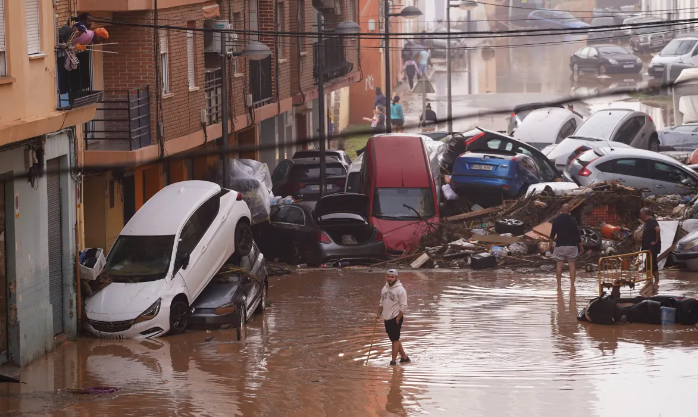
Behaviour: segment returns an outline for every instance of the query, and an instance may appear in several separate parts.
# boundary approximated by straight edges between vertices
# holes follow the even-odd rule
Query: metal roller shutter
[[[28,51],[29,55],[41,53],[40,36],[40,23],[39,8],[40,0],[25,0],[26,12],[26,28]]]
[[[61,202],[59,160],[54,159],[47,162],[47,168],[48,172],[47,179],[48,228],[49,275],[49,285],[50,299],[53,309],[53,317],[54,335],[58,334],[63,332],[63,288],[62,245]]]

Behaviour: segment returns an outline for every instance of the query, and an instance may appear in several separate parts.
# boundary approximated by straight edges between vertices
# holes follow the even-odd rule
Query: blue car
[[[516,198],[524,196],[529,185],[544,182],[541,176],[540,169],[532,158],[526,155],[504,150],[479,150],[464,153],[457,158],[453,167],[450,183],[451,187],[459,194],[471,192],[500,194],[507,198]]]
[[[590,25],[578,19],[568,12],[555,10],[537,10],[529,14],[528,19],[528,26],[529,26],[541,29],[577,29],[590,27]]]

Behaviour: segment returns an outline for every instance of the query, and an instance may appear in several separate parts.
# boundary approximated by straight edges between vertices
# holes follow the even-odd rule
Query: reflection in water
[[[217,330],[210,333],[191,331],[180,336],[144,341],[117,341],[85,339],[63,345],[53,353],[24,368],[20,376],[28,385],[0,387],[0,414],[5,415],[186,415],[395,416],[422,414],[451,415],[561,416],[618,415],[691,415],[698,405],[693,393],[698,387],[693,371],[698,368],[695,346],[698,341],[698,327],[678,326],[623,325],[601,326],[575,321],[578,308],[596,294],[595,277],[579,276],[576,292],[556,291],[554,275],[526,274],[512,270],[402,273],[400,277],[408,292],[409,304],[402,337],[414,363],[389,367],[390,344],[382,328],[378,330],[369,367],[364,364],[371,340],[374,315],[384,275],[347,270],[325,270],[272,279],[270,289],[273,305],[264,316],[255,316],[247,326],[246,339],[237,343],[234,330]],[[696,281],[691,275],[664,275],[662,285],[666,292],[696,295]],[[121,387],[120,392],[99,396],[74,396],[63,389],[101,385]],[[658,381],[674,386],[653,393],[651,405],[638,400],[636,386],[647,388]]]

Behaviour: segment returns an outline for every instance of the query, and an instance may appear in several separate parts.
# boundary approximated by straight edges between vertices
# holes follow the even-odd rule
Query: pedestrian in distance
[[[432,110],[430,102],[426,106],[426,110],[420,117],[420,122],[421,132],[432,132],[436,130],[438,123],[437,114]]]
[[[400,341],[400,333],[404,318],[404,313],[407,307],[407,294],[405,289],[398,279],[398,272],[394,269],[390,269],[386,275],[386,285],[382,288],[378,312],[376,320],[382,318],[384,321],[385,329],[392,344],[392,355],[390,365],[396,365],[397,355],[400,354],[400,363],[409,363],[410,359],[405,352]]]
[[[426,50],[422,50],[419,52],[418,59],[418,71],[420,75],[425,74],[426,76],[427,71],[427,67],[429,60],[430,53]]]
[[[553,252],[553,256],[556,261],[556,276],[558,289],[561,287],[562,270],[566,261],[569,266],[571,286],[574,289],[576,274],[576,260],[579,254],[583,252],[583,248],[577,222],[570,214],[570,204],[563,204],[559,215],[553,220],[550,238],[555,240],[555,247]]]
[[[371,118],[364,117],[363,119],[371,122],[372,134],[378,134],[385,133],[385,109],[383,105],[379,105],[374,108],[374,116]]]
[[[393,99],[391,106],[391,124],[393,128],[394,133],[400,133],[404,131],[404,117],[403,108],[401,104],[399,104],[400,100],[400,97],[396,95]]]
[[[418,72],[418,68],[416,62],[411,58],[406,60],[403,67],[403,71],[408,80],[411,91],[414,87],[414,79]]]
[[[387,104],[386,98],[379,86],[377,88],[376,86],[375,91],[374,106],[373,104],[374,109],[379,105],[386,106]]]
[[[660,226],[656,219],[651,216],[650,208],[644,207],[640,211],[640,217],[644,223],[644,228],[642,236],[642,243],[641,250],[644,251],[649,250],[651,255],[647,258],[648,268],[651,259],[651,268],[654,279],[655,286],[658,286],[659,281],[658,266],[658,257],[661,247],[661,243]]]

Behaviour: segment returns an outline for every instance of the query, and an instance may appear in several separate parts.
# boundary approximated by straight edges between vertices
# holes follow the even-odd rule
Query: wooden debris
[[[429,255],[425,253],[422,254],[422,255],[410,264],[411,268],[414,269],[418,269],[430,259]]]

